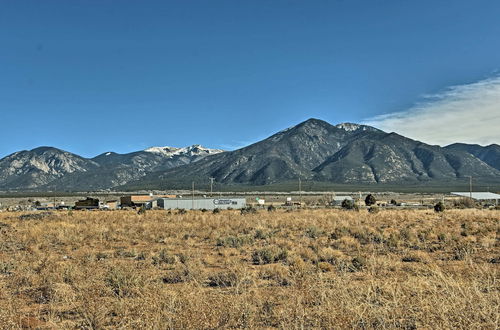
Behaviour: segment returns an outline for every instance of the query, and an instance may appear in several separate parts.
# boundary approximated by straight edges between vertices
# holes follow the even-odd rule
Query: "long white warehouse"
[[[193,199],[185,198],[161,198],[157,200],[158,207],[165,209],[193,209],[198,210],[203,209],[212,210],[217,208],[220,209],[226,209],[230,208],[235,209],[241,209],[246,207],[246,198],[197,198]]]

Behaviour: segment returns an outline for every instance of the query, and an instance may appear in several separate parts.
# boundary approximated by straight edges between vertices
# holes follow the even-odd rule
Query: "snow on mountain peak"
[[[349,132],[355,131],[362,127],[361,125],[350,123],[342,123],[335,126],[336,127],[340,129],[342,129]],[[365,130],[364,126],[363,129]]]
[[[166,146],[162,147],[151,147],[147,149],[143,150],[146,152],[161,154],[168,157],[171,156],[173,156],[176,152],[180,150],[179,148],[178,148]]]
[[[218,153],[223,152],[223,150],[217,149],[212,149],[206,148],[198,144],[181,148],[165,146],[166,147],[152,147],[143,151],[160,154],[166,157],[172,157],[178,155],[189,155],[189,156],[205,154],[214,154]]]

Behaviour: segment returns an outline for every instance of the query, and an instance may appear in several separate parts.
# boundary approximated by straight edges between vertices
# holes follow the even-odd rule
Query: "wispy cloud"
[[[485,144],[500,143],[500,76],[495,77],[464,85],[453,86],[438,94],[425,96],[424,100],[408,110],[379,116],[366,120],[365,123],[389,132],[393,131],[408,137],[432,144],[445,145],[456,142]]]

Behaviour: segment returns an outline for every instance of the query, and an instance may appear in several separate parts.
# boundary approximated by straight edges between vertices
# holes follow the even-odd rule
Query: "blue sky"
[[[259,140],[311,117],[323,119],[333,124],[343,122],[365,122],[427,142],[445,144],[451,141],[482,143],[500,143],[500,136],[496,128],[500,123],[500,87],[498,75],[500,67],[500,2],[495,1],[203,1],[33,1],[2,1],[0,13],[0,157],[19,150],[49,145],[90,157],[106,151],[129,152],[153,146],[202,144],[214,148],[233,149]],[[451,125],[435,129],[436,116],[456,122],[475,122],[474,129],[458,130]]]

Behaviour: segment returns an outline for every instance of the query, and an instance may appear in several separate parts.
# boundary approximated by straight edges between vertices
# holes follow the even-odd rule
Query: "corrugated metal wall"
[[[158,206],[167,209],[203,209],[212,210],[216,208],[222,209],[226,209],[230,208],[235,209],[240,209],[246,207],[246,198],[213,198],[205,199],[173,199],[158,199]]]

